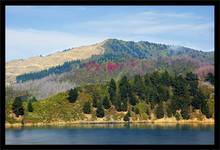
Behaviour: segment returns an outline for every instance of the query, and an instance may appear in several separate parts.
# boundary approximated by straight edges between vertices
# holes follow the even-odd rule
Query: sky
[[[214,6],[6,6],[6,61],[17,59],[22,59],[42,55],[47,55],[55,52],[64,50],[69,48],[92,44],[100,42],[110,38],[114,38],[129,41],[145,41],[190,47],[198,50],[207,51],[214,51]]]

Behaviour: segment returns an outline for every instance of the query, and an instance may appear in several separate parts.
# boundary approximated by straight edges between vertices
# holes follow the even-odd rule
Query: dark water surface
[[[83,125],[59,127],[51,127],[31,128],[9,129],[6,130],[6,144],[10,145],[13,144],[75,144],[214,144],[214,126],[212,125],[167,125],[139,124],[133,124],[127,125],[123,124],[117,125],[110,124],[108,125],[101,124],[97,125]]]

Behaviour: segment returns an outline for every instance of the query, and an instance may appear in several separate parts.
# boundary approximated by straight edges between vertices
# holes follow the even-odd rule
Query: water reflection
[[[195,125],[189,124],[163,124],[141,123],[132,123],[122,124],[77,124],[66,126],[54,127],[50,126],[38,127],[32,128],[28,127],[16,129],[6,129],[6,144],[214,144],[214,126],[207,124],[200,124]]]
[[[167,123],[156,123],[158,124],[150,123],[108,123],[90,124],[83,123],[81,124],[72,124],[60,126],[53,126],[47,125],[49,126],[33,127],[24,127],[25,129],[40,128],[86,128],[115,128],[127,128],[134,129],[132,128],[141,129],[171,129],[173,128],[182,130],[195,129],[193,130],[199,129],[197,130],[204,129],[214,129],[214,125],[210,124],[200,124],[196,123],[188,124]]]

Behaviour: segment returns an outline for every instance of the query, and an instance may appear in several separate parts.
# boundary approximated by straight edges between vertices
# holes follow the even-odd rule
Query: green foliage
[[[90,114],[92,110],[91,103],[88,101],[84,103],[83,108],[83,112],[86,114]]]
[[[192,73],[192,72],[186,74],[186,79],[188,82],[190,86],[189,92],[190,90],[190,95],[193,96],[197,94],[198,90],[198,79],[197,75]]]
[[[30,100],[28,103],[28,109],[27,107],[28,112],[33,112],[33,108],[32,103]]]
[[[181,111],[182,118],[185,119],[189,119],[190,117],[189,113],[189,109],[186,107],[184,107]]]
[[[92,101],[92,106],[96,108],[98,106],[98,102],[97,97],[93,96]]]
[[[164,117],[165,113],[164,114],[163,104],[164,103],[160,102],[156,110],[156,113],[157,119],[160,119]]]
[[[182,75],[170,75],[167,71],[160,70],[140,76],[141,75],[131,76],[122,76],[122,78],[117,81],[111,79],[111,81],[107,83],[86,85],[72,89],[67,92],[57,94],[46,99],[39,101],[32,97],[30,97],[22,102],[21,98],[17,98],[14,102],[17,105],[12,106],[12,100],[9,107],[7,104],[7,114],[10,114],[11,109],[18,116],[24,114],[23,106],[28,109],[23,118],[26,122],[50,122],[54,120],[65,120],[63,121],[85,119],[83,113],[92,114],[93,121],[97,117],[101,118],[106,116],[107,121],[112,116],[116,119],[124,119],[129,122],[130,112],[126,114],[129,117],[122,115],[125,113],[120,113],[121,111],[125,112],[131,109],[132,111],[132,118],[138,118],[141,120],[148,120],[153,112],[158,119],[166,116],[170,117],[174,115],[178,119],[189,119],[192,112],[196,109],[200,109],[201,111],[207,118],[214,117],[214,95],[207,97],[215,90],[209,90],[208,94],[205,95],[206,91],[206,87],[212,88],[213,87],[200,81],[198,85],[197,76],[192,73],[188,73],[185,77]],[[8,115],[6,117],[8,121],[15,122],[13,118]],[[92,111],[92,106],[96,108],[96,111]],[[20,102],[15,102],[19,99],[20,99]],[[110,106],[114,104],[114,108]],[[201,91],[201,84],[203,89]],[[193,107],[190,110],[189,107]]]
[[[20,97],[16,97],[12,105],[12,110],[13,112],[16,116],[17,117],[21,116],[19,115],[23,116],[24,114],[24,109],[22,103],[22,101]]]
[[[140,111],[138,107],[136,107],[135,106],[134,111],[136,114],[140,114]]]
[[[208,73],[206,77],[205,76],[205,81],[207,81],[211,83],[213,86],[215,83],[215,79],[213,74],[212,73]]]
[[[141,98],[142,100],[146,97],[144,95],[144,91],[145,89],[144,84],[140,75],[135,75],[134,78],[134,80],[132,88],[135,94]]]
[[[68,93],[68,99],[70,103],[74,103],[77,99],[78,95],[78,92],[76,88],[72,89],[70,89]]]
[[[130,118],[130,114],[128,113],[124,116],[123,120],[127,122],[131,121],[130,120],[129,116]]]
[[[56,67],[51,67],[51,68],[36,72],[32,72],[23,74],[16,77],[16,81],[19,82],[23,82],[31,80],[35,80],[43,78],[52,74],[60,74],[62,73],[71,71],[74,68],[76,68],[80,66],[80,60],[73,60],[75,61],[66,62],[62,65],[54,66]]]
[[[175,118],[178,120],[182,119],[182,117],[180,113],[176,112],[175,114]]]
[[[105,114],[102,104],[100,103],[97,108],[96,112],[96,116],[100,118],[102,118],[106,115]]]
[[[210,111],[207,101],[205,101],[203,105],[202,103],[201,111],[207,118],[211,118],[212,117],[212,113]]]
[[[111,79],[111,80],[109,84],[108,90],[109,96],[109,100],[110,98],[111,103],[115,105],[116,103],[116,91],[117,89],[116,84],[114,80],[115,79]]]
[[[214,98],[214,94],[209,97],[211,98],[209,98],[207,103],[209,108],[209,111],[212,116],[213,118],[214,116],[214,111],[215,113],[214,108],[214,101],[215,103]]]
[[[109,109],[111,107],[111,103],[107,96],[105,96],[103,100],[103,105],[105,109]]]

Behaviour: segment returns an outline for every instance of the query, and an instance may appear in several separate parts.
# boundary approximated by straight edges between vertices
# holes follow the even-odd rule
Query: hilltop
[[[156,59],[160,57],[171,57],[176,56],[187,57],[207,63],[214,64],[214,52],[204,52],[180,46],[174,46],[163,44],[149,43],[151,42],[143,41],[136,42],[130,41],[126,41],[114,39],[108,39],[104,41],[96,44],[76,48],[72,48],[58,52],[45,56],[40,56],[32,57],[27,59],[23,59],[10,61],[6,63],[6,83],[14,83],[17,76],[21,75],[25,73],[35,72],[51,68],[59,65],[63,65],[65,62],[77,60],[83,60],[100,62],[107,61],[122,61],[126,59],[132,59],[130,58],[139,59]]]

